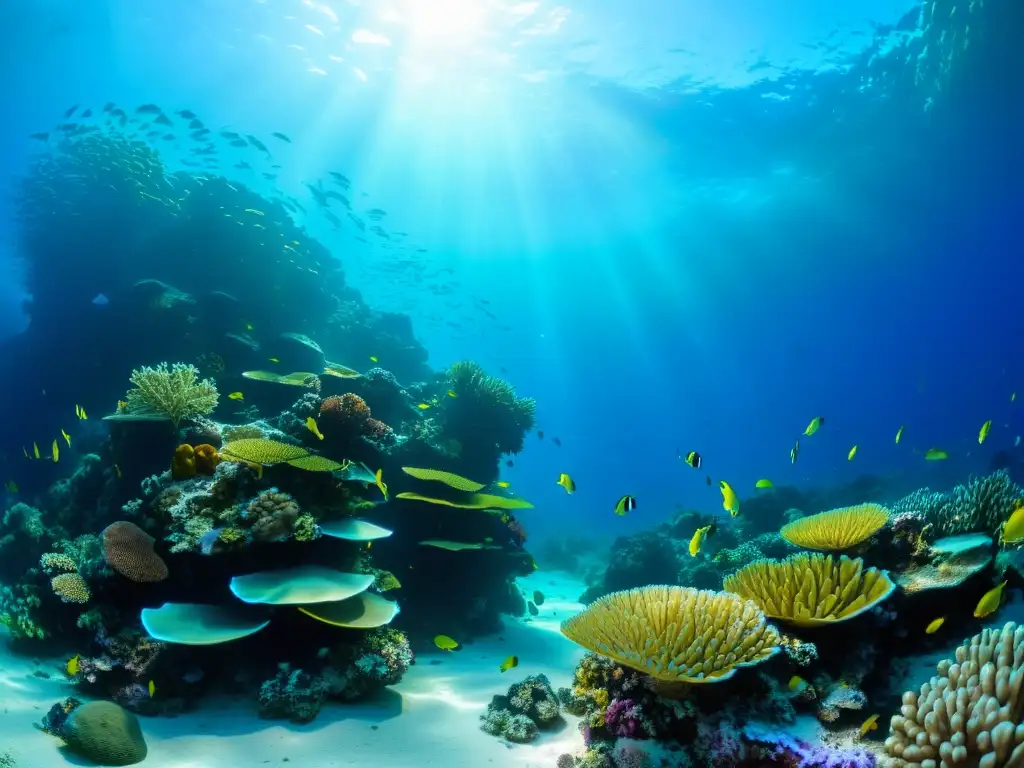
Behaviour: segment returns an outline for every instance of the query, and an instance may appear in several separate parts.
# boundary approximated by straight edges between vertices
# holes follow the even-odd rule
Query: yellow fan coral
[[[345,465],[323,456],[311,454],[286,461],[289,465],[303,470],[321,472],[331,472],[343,469]]]
[[[403,472],[418,479],[430,481],[438,481],[458,490],[470,492],[475,492],[483,489],[484,485],[458,475],[440,470],[408,467],[402,467]]]
[[[724,579],[724,589],[755,602],[768,617],[787,621],[798,626],[817,626],[851,619],[887,598],[896,589],[887,572],[865,567],[862,560],[815,553],[804,553],[782,560],[757,560]]]
[[[309,456],[310,452],[302,447],[262,438],[247,438],[230,442],[222,446],[220,453],[226,457],[258,464],[272,464],[291,461]]]
[[[809,549],[834,551],[847,549],[866,540],[885,525],[890,517],[887,509],[877,504],[869,503],[836,509],[797,519],[783,527],[780,532],[782,537],[794,545]]]
[[[585,648],[667,683],[709,683],[728,679],[738,668],[761,663],[779,651],[780,636],[776,628],[766,622],[764,616],[754,603],[731,594],[676,586],[649,586],[605,595],[575,616],[562,623],[561,630],[564,635]]]

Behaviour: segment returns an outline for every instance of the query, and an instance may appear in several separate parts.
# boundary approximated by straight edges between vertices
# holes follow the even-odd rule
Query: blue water
[[[416,248],[405,253],[359,242],[311,214],[303,224],[334,253],[372,306],[408,313],[434,367],[471,357],[492,371],[503,367],[522,394],[537,397],[544,440],[528,435],[526,449],[502,475],[541,510],[529,521],[533,536],[587,528],[608,536],[650,526],[676,506],[720,510],[719,478],[747,494],[759,477],[802,486],[838,484],[868,472],[941,487],[988,468],[989,457],[1024,431],[1021,359],[1022,177],[1020,85],[1002,51],[1020,13],[1010,0],[988,0],[965,49],[946,44],[922,48],[919,3],[873,0],[835,11],[813,2],[547,2],[178,2],[142,2],[9,4],[0,13],[6,116],[0,127],[0,171],[9,189],[28,166],[32,132],[48,130],[71,104],[147,103],[194,110],[209,125],[290,136],[277,186],[306,200],[303,182],[340,169]],[[0,209],[0,332],[9,336],[24,327],[15,212],[7,195]],[[33,398],[4,429],[10,455],[45,415],[45,404]],[[792,442],[816,414],[827,421],[790,464]],[[635,494],[639,509],[623,519],[610,514],[617,497]],[[950,461],[927,464],[919,453],[936,445],[950,451]],[[572,473],[579,491],[570,498],[554,482],[562,471]],[[676,451],[700,450],[705,468],[691,471]],[[986,418],[994,424],[983,451],[975,439]],[[5,359],[5,379],[16,378],[19,360]],[[117,231],[98,247],[118,248]]]

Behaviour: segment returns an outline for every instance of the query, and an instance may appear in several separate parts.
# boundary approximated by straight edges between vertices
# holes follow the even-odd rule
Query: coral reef
[[[481,730],[517,743],[530,742],[537,737],[539,730],[549,729],[561,722],[559,701],[546,675],[540,674],[528,677],[510,687],[506,695],[496,695],[481,716]]]
[[[897,501],[891,508],[894,514],[913,512],[924,516],[934,527],[936,534],[946,536],[974,532],[983,532],[993,535],[999,535],[1002,526],[1024,496],[1024,491],[1014,483],[1006,470],[999,470],[986,476],[973,478],[966,484],[958,485],[949,493],[932,492],[927,488],[920,489]]]

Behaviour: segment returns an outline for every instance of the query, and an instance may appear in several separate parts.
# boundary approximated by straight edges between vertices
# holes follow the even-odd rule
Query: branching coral
[[[22,502],[17,502],[9,509],[5,511],[0,528],[7,530],[16,529],[34,539],[41,539],[46,533],[46,527],[42,520],[42,514],[40,510]]]
[[[847,549],[868,539],[886,524],[889,518],[888,510],[878,504],[862,504],[854,506],[835,509],[794,520],[781,528],[781,536],[792,544],[809,549],[838,551]]]
[[[80,574],[75,572],[72,573],[62,573],[55,576],[51,579],[51,587],[53,591],[63,602],[74,603],[87,603],[91,596],[88,586]]]
[[[935,528],[937,535],[946,536],[977,531],[998,535],[1001,531],[1002,524],[1007,520],[1024,496],[1024,491],[1014,483],[1005,469],[986,476],[972,479],[965,485],[958,485],[949,493],[935,493],[926,488],[918,490],[897,502],[892,508],[894,513],[915,512],[922,513]]]
[[[176,429],[182,420],[208,415],[215,409],[219,398],[215,383],[210,379],[201,379],[199,370],[192,365],[176,363],[168,367],[168,363],[161,363],[154,367],[144,366],[131,372],[132,387],[126,395],[127,410],[133,414],[152,414],[169,418]]]

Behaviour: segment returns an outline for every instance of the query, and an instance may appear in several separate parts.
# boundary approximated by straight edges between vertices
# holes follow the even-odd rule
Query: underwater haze
[[[961,533],[984,537],[952,549],[970,590],[963,618],[1001,577],[1024,470],[1024,363],[1021,359],[1024,195],[1023,6],[1011,0],[862,0],[850,3],[659,0],[226,0],[45,2],[0,8],[6,114],[0,126],[0,310],[5,508],[0,534],[0,620],[12,637],[0,673],[30,722],[61,700],[42,727],[84,758],[69,699],[117,703],[116,717],[141,715],[152,764],[184,768],[172,745],[190,742],[215,696],[246,702],[215,748],[208,764],[238,764],[283,739],[297,765],[526,765],[589,768],[697,765],[917,765],[912,751],[882,745],[902,691],[871,689],[872,674],[782,669],[771,695],[823,702],[847,681],[870,705],[826,707],[799,743],[867,750],[867,755],[797,762],[783,738],[772,753],[705,753],[691,746],[704,721],[682,729],[616,725],[609,697],[652,712],[654,705],[598,685],[597,657],[675,685],[650,662],[578,627],[607,594],[650,587],[721,590],[735,567],[804,550],[841,552],[894,574],[842,620],[917,592],[898,579]],[[308,724],[326,701],[343,701],[383,744],[351,758],[312,756],[319,727],[265,725],[257,716]],[[784,527],[814,512],[884,504],[883,518],[861,510],[843,547],[786,536]],[[444,700],[450,736],[403,742],[392,703],[363,705],[385,688],[411,709]],[[0,753],[22,768],[65,762],[42,733],[0,724]],[[498,708],[476,735],[479,712],[522,671],[551,677],[524,710]],[[808,638],[754,639],[750,667]],[[678,657],[687,684],[738,671]],[[735,582],[723,592],[757,602],[754,624],[787,621]],[[492,679],[460,690],[470,656],[483,658]],[[548,697],[577,720],[549,735]],[[644,738],[668,751],[627,756]],[[850,737],[873,711],[881,726]],[[906,512],[921,524],[905,530],[892,522]],[[905,609],[928,624],[930,605]],[[223,666],[252,652],[248,669]],[[899,654],[919,653],[899,634]]]

